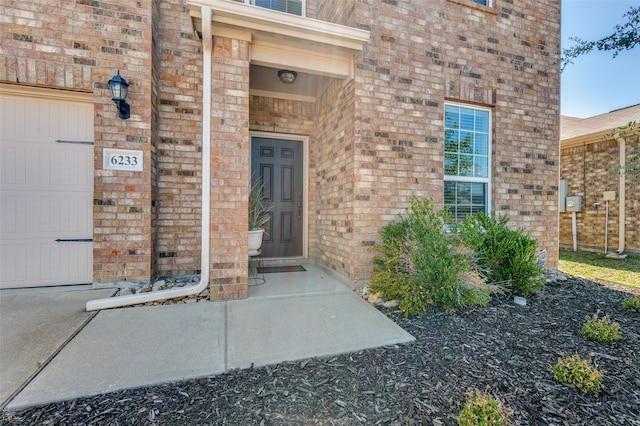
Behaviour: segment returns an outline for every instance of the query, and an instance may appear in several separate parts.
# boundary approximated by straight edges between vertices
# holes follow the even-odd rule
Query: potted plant
[[[265,233],[264,225],[270,220],[272,207],[265,204],[263,195],[264,183],[261,179],[256,179],[251,182],[248,206],[248,220],[249,240],[248,255],[253,256],[260,254],[260,248],[262,244],[262,240]]]

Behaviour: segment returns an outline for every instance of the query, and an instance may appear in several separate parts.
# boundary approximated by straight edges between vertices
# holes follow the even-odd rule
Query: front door
[[[262,251],[262,256],[268,258],[291,257],[300,257],[303,253],[303,167],[303,151],[301,142],[295,141],[257,137],[253,137],[251,157],[252,161],[252,179],[262,179],[264,183],[264,198],[272,205],[272,217],[270,222],[266,227],[266,234],[263,240]]]

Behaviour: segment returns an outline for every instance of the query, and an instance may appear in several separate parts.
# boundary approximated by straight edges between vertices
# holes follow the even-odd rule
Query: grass
[[[623,259],[608,258],[602,253],[583,251],[560,250],[559,256],[560,260],[558,269],[562,272],[575,276],[582,277],[598,281],[606,281],[640,288],[640,257],[635,257],[629,256]]]

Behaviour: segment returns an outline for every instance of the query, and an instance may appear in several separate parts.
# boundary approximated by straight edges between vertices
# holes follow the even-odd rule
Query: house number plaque
[[[137,150],[128,150],[104,148],[103,151],[103,169],[108,170],[140,171],[143,171],[143,151]]]

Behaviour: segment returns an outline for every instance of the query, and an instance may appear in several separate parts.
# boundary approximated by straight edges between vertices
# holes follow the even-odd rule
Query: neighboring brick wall
[[[356,75],[356,111],[355,170],[373,165],[376,178],[371,182],[356,174],[354,189],[357,199],[354,209],[359,212],[353,238],[365,246],[379,239],[376,232],[406,206],[411,196],[432,197],[440,206],[443,201],[443,110],[445,100],[474,103],[493,107],[492,213],[509,215],[512,226],[524,226],[539,242],[539,246],[548,250],[550,267],[557,264],[558,232],[557,219],[559,95],[559,75],[555,53],[559,47],[559,3],[551,0],[534,3],[517,0],[510,2],[496,0],[493,8],[479,7],[473,2],[443,0],[430,2],[428,7],[418,7],[407,1],[382,2],[370,0],[356,3],[356,26],[371,30],[371,38],[358,60]],[[371,269],[371,254],[362,249],[356,257],[354,280],[367,279]]]
[[[0,80],[65,89],[79,89],[93,91],[95,104],[94,249],[94,282],[101,283],[120,281],[148,281],[153,274],[152,229],[154,181],[153,172],[154,167],[151,144],[152,108],[152,94],[151,81],[152,55],[151,42],[153,1],[141,0],[132,5],[85,1],[59,1],[54,5],[29,2],[12,2],[1,7],[2,25],[0,36],[2,43],[0,62]],[[143,150],[145,159],[144,172],[102,171],[102,151],[104,147]],[[130,84],[128,102],[131,106],[131,118],[123,121],[117,117],[115,105],[111,100],[107,82],[118,70]]]
[[[604,191],[614,191],[617,199],[609,202],[608,239],[607,244],[609,253],[617,251],[619,244],[619,149],[618,143],[612,139],[561,150],[561,172],[560,179],[568,179],[568,195],[582,195],[582,211],[576,213],[578,249],[604,251],[605,239],[606,205],[603,196]],[[625,251],[640,253],[640,182],[629,174],[626,179],[625,244]],[[572,220],[572,213],[560,213],[560,246],[573,249]],[[633,147],[637,144],[630,140],[626,148],[627,159],[640,154],[640,149]],[[600,203],[598,210],[594,209],[594,203]]]

